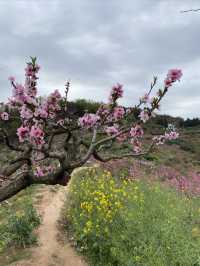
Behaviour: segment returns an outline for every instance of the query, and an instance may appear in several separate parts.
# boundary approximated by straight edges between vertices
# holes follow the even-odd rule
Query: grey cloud
[[[200,62],[199,29],[200,23],[200,13],[180,13],[181,10],[200,7],[199,1],[175,0],[143,0],[133,1],[129,0],[121,1],[76,0],[72,1],[57,0],[51,1],[42,0],[32,1],[24,1],[20,0],[10,1],[0,0],[0,26],[1,38],[0,47],[1,51],[0,62],[0,85],[2,89],[0,96],[4,101],[10,92],[7,76],[14,74],[18,79],[23,79],[24,64],[29,55],[36,55],[42,67],[39,86],[42,94],[47,94],[51,88],[62,88],[66,79],[71,78],[73,86],[71,93],[72,98],[85,97],[104,101],[109,92],[109,87],[114,83],[119,81],[125,85],[125,97],[122,103],[127,105],[136,103],[137,99],[148,87],[153,75],[158,75],[162,81],[168,69],[174,67],[182,68],[185,75],[181,83],[170,92],[163,104],[163,112],[179,116],[198,116],[198,104],[200,80],[199,76]]]

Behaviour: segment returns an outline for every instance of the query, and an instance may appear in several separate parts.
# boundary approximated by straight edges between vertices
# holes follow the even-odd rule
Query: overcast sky
[[[180,83],[171,88],[163,101],[161,112],[167,114],[185,117],[199,117],[200,93],[200,12],[180,13],[183,9],[200,8],[200,0],[82,0],[41,0],[33,1],[11,0],[0,0],[0,100],[6,100],[11,93],[11,89],[7,77],[13,74],[19,82],[23,82],[24,66],[29,56],[37,56],[41,68],[39,84],[39,91],[41,95],[46,95],[53,89],[63,90],[66,79],[71,79],[70,99],[85,98],[101,101],[105,101],[109,93],[110,86],[117,82],[124,84],[125,96],[122,103],[129,106],[136,103],[139,96],[143,95],[148,88],[153,75],[158,75],[161,84],[169,68],[181,68],[184,75]]]

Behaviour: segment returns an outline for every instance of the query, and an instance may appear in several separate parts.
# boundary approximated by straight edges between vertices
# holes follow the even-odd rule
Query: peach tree
[[[152,137],[151,143],[147,146],[143,144],[144,134],[143,125],[150,119],[155,116],[155,111],[159,108],[161,100],[166,94],[171,86],[182,77],[182,71],[178,69],[169,70],[162,88],[153,95],[153,90],[158,79],[155,76],[149,90],[144,96],[140,98],[138,104],[135,106],[127,108],[119,105],[118,100],[123,97],[123,85],[117,84],[112,87],[108,101],[100,106],[96,113],[86,113],[81,117],[74,116],[69,110],[68,102],[68,94],[70,87],[69,81],[65,86],[65,94],[63,97],[57,89],[46,97],[39,97],[37,87],[38,74],[40,67],[37,63],[35,58],[31,58],[25,69],[25,80],[24,84],[17,83],[14,77],[9,78],[12,88],[12,95],[5,104],[6,109],[0,113],[0,117],[3,122],[8,124],[13,114],[17,114],[20,119],[20,124],[16,131],[17,138],[17,142],[10,138],[8,131],[2,126],[0,132],[4,140],[4,144],[11,150],[16,152],[15,159],[10,161],[8,165],[3,169],[2,174],[7,177],[0,187],[0,201],[10,197],[27,186],[37,183],[50,184],[61,184],[66,185],[70,179],[70,175],[74,169],[83,165],[92,157],[103,162],[124,157],[137,157],[142,156],[150,152],[155,145],[163,144],[167,140],[172,140],[178,138],[178,133],[172,128],[168,128],[164,134]],[[129,151],[117,153],[113,154],[111,147],[117,142],[122,143],[124,142],[129,143]],[[58,149],[56,144],[58,137],[62,144]],[[130,117],[132,122],[126,123]],[[135,110],[139,112],[137,116]],[[46,165],[47,160],[50,164]]]

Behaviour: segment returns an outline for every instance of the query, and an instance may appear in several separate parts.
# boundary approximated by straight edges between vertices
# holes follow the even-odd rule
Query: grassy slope
[[[199,199],[189,199],[177,194],[173,191],[166,188],[161,188],[158,184],[148,185],[142,182],[132,182],[120,181],[114,178],[108,173],[99,169],[91,169],[80,171],[73,179],[70,186],[70,191],[66,205],[65,216],[68,231],[70,230],[78,250],[87,256],[91,265],[108,266],[116,265],[125,266],[133,265],[158,266],[169,266],[174,265],[185,266],[200,265],[200,253],[199,249],[200,239],[200,228],[198,223],[200,218]]]
[[[31,232],[36,228],[39,223],[38,217],[33,206],[34,205],[39,203],[43,195],[37,193],[42,186],[31,186],[26,189],[22,191],[10,199],[1,203],[0,208],[0,265],[4,266],[10,264],[11,262],[26,258],[30,256],[30,253],[28,249],[24,249],[24,247],[35,243],[36,241],[35,235]]]

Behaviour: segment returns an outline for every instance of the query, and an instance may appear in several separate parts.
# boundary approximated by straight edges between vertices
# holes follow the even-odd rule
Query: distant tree
[[[187,127],[191,127],[200,125],[200,119],[196,118],[190,119],[189,118],[184,121],[184,126]]]
[[[77,99],[74,103],[77,109],[78,114],[81,116],[86,112],[91,113],[96,113],[102,103],[96,102],[91,100],[81,99]]]

